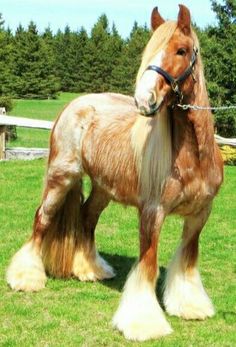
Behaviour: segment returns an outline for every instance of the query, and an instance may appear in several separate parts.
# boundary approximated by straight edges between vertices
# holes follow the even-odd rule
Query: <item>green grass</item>
[[[72,93],[61,93],[57,100],[14,100],[14,107],[10,114],[16,116],[37,119],[45,120],[54,121],[59,114],[63,109],[65,105],[78,96],[78,94]],[[44,148],[48,147],[49,137],[49,130],[32,129],[22,128],[17,128],[17,133],[18,137],[17,140],[9,142],[6,146],[13,147],[35,147]]]
[[[199,346],[230,347],[236,346],[236,273],[235,269],[236,259],[236,204],[235,200],[236,188],[236,167],[226,167],[225,183],[215,201],[214,208],[209,221],[202,234],[201,241],[200,268],[204,284],[217,310],[216,316],[205,321],[185,321],[181,319],[167,316],[174,330],[173,334],[158,341],[151,341],[140,344],[126,341],[118,332],[112,329],[110,322],[118,304],[126,276],[138,253],[137,213],[133,208],[125,208],[112,202],[101,216],[97,230],[97,243],[99,251],[113,265],[117,272],[117,276],[114,280],[94,283],[83,283],[73,279],[67,280],[49,279],[45,290],[38,293],[15,293],[8,288],[4,279],[6,268],[11,257],[27,239],[30,235],[35,210],[40,202],[41,190],[45,168],[45,160],[38,160],[30,162],[0,162],[0,233],[1,241],[0,264],[0,346],[51,346],[95,346],[165,346],[174,347]],[[178,217],[171,217],[166,220],[161,236],[160,257],[161,272],[162,276],[180,238],[182,222]],[[156,291],[160,296],[160,287]],[[88,181],[85,189],[88,191]]]

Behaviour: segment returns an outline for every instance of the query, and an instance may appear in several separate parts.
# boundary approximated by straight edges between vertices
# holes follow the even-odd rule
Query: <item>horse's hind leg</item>
[[[211,207],[208,207],[196,215],[187,217],[185,220],[181,244],[176,253],[169,267],[166,279],[164,297],[164,303],[167,311],[170,315],[174,315],[188,319],[204,319],[214,315],[214,308],[208,296],[205,291],[201,281],[200,275],[197,269],[198,247],[199,237],[200,233],[208,218]]]
[[[7,271],[7,281],[11,288],[15,290],[30,291],[36,291],[41,289],[45,286],[46,280],[45,266],[42,257],[49,254],[47,246],[49,242],[44,243],[45,238],[51,242],[55,258],[58,252],[58,245],[63,244],[65,239],[69,241],[68,246],[68,257],[70,257],[70,252],[73,247],[74,239],[67,236],[62,228],[68,226],[74,229],[74,225],[79,223],[75,219],[80,203],[80,183],[71,172],[68,163],[66,172],[58,167],[54,168],[49,166],[43,197],[41,205],[36,212],[35,217],[32,237],[13,257]],[[61,271],[66,271],[65,261],[62,256],[63,252],[60,252],[60,259],[54,259],[54,262],[59,265]],[[67,220],[71,220],[66,224],[62,219],[65,214],[63,209],[67,208]],[[62,221],[63,225],[59,222]]]
[[[62,113],[56,122],[51,135],[49,161],[42,203],[35,216],[32,238],[28,243],[19,250],[13,258],[7,272],[7,280],[10,286],[16,290],[35,291],[44,287],[46,279],[45,271],[56,277],[68,277],[72,275],[73,262],[78,243],[82,240],[83,227],[81,220],[82,193],[81,180],[83,169],[81,153],[82,153],[82,145],[85,128],[84,123],[88,124],[93,115],[94,111],[93,107],[77,107],[72,102]]]
[[[94,233],[99,217],[101,213],[108,204],[111,198],[101,189],[94,183],[92,189],[90,196],[83,205],[81,210],[83,223],[83,232],[81,235],[82,240],[78,244],[77,250],[76,250],[74,258],[72,271],[74,276],[78,278],[82,281],[92,281],[105,279],[114,277],[115,275],[113,270],[109,264],[100,256],[96,250],[95,245],[95,237]]]
[[[140,238],[140,257],[138,263],[132,270],[126,282],[119,307],[113,319],[113,325],[124,334],[127,339],[142,341],[163,336],[171,333],[172,329],[167,321],[157,300],[155,290],[158,273],[157,260],[157,247],[159,235],[164,218],[164,212],[159,208],[146,207],[141,213]]]

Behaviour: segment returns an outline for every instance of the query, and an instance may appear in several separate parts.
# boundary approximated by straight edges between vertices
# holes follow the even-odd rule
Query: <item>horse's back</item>
[[[123,123],[129,123],[137,117],[137,111],[133,97],[115,93],[101,93],[99,94],[91,94],[83,95],[73,100],[66,106],[57,119],[54,126],[53,132],[56,137],[57,135],[65,137],[71,137],[73,133],[82,128],[85,130],[89,128],[92,123],[96,123],[100,128],[105,128],[116,125],[120,125]]]
[[[89,94],[81,96],[72,101],[67,107],[68,109],[77,114],[82,110],[90,107],[93,108],[97,115],[102,116],[110,115],[108,117],[124,116],[133,114],[137,113],[134,101],[134,98],[124,95],[116,93],[101,93],[99,94]]]

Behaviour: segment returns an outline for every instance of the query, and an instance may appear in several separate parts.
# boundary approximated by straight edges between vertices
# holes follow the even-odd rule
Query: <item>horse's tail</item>
[[[67,194],[61,206],[57,211],[46,231],[42,245],[42,257],[46,272],[55,277],[68,277],[72,275],[73,262],[75,253],[82,240],[83,232],[81,209],[83,203],[82,184],[82,178]]]

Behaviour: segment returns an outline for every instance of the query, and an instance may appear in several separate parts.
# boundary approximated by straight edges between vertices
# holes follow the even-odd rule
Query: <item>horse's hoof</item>
[[[38,291],[44,288],[47,279],[41,257],[37,254],[31,243],[27,243],[14,255],[10,264],[7,270],[6,278],[7,282],[12,289],[16,291],[20,291],[31,292]]]
[[[139,312],[135,310],[137,312],[128,312],[124,318],[120,312],[116,313],[113,319],[113,326],[124,334],[125,338],[130,340],[141,341],[145,341],[151,339],[157,339],[172,333],[171,327],[165,318],[165,316],[160,312],[153,314],[153,312]]]
[[[96,252],[96,256],[94,257],[85,257],[84,253],[80,250],[75,256],[73,267],[72,271],[74,276],[78,278],[81,281],[94,281],[108,279],[112,278],[116,275],[112,267]]]

